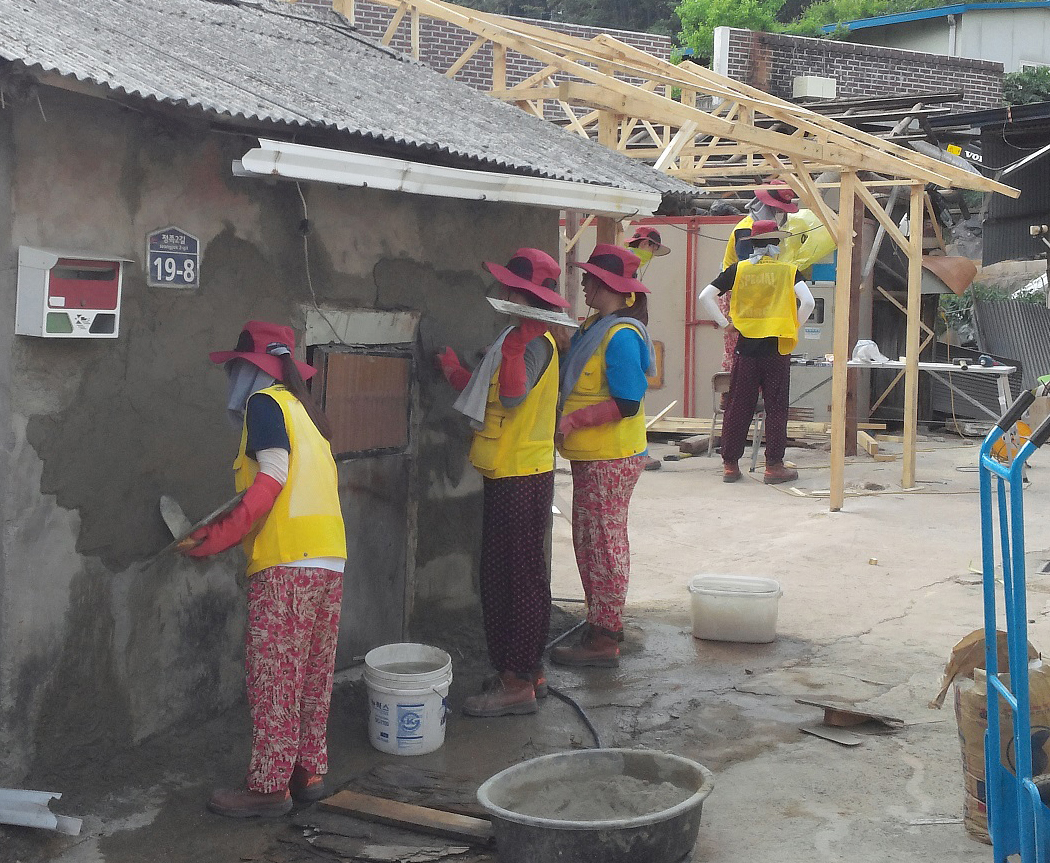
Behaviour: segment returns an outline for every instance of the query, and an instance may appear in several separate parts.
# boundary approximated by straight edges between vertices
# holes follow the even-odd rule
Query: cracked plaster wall
[[[14,785],[31,772],[45,771],[71,759],[97,759],[178,723],[203,721],[242,699],[243,594],[234,578],[243,561],[238,550],[200,564],[170,557],[148,568],[141,562],[169,540],[156,509],[160,493],[172,494],[194,519],[230,496],[237,433],[226,420],[224,376],[207,360],[207,351],[231,348],[245,319],[283,320],[303,332],[302,310],[316,298],[328,308],[410,309],[421,316],[415,351],[414,419],[410,454],[343,463],[339,476],[352,548],[344,607],[343,660],[383,633],[355,628],[376,620],[397,638],[406,602],[416,616],[435,606],[470,609],[476,602],[476,560],[480,527],[480,481],[466,462],[467,426],[451,409],[452,393],[431,364],[430,352],[449,343],[469,362],[502,325],[482,299],[490,282],[481,260],[506,260],[519,245],[556,246],[556,212],[362,190],[303,186],[309,214],[309,281],[304,263],[301,198],[294,184],[232,178],[230,164],[254,144],[253,138],[211,132],[192,115],[142,113],[64,91],[40,88],[40,100],[0,110],[0,321],[0,432],[0,743],[8,754],[0,770],[0,784]],[[125,272],[119,339],[99,341],[42,339],[13,335],[18,245],[92,250],[132,259]],[[173,223],[201,238],[202,288],[192,292],[147,288],[143,269],[146,233]]]

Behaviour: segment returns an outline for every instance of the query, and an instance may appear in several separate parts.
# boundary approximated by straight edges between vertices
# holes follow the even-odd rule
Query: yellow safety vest
[[[258,391],[274,399],[281,408],[290,444],[289,469],[288,477],[271,510],[249,533],[242,544],[248,559],[247,575],[252,575],[266,568],[279,565],[295,565],[297,561],[310,558],[347,558],[346,536],[339,498],[337,471],[329,443],[316,428],[302,404],[281,383]],[[238,457],[234,464],[236,490],[243,491],[253,483],[259,469],[257,461],[247,455],[247,424],[244,425]]]
[[[554,467],[554,446],[553,441],[556,423],[559,370],[557,349],[553,338],[548,332],[545,337],[551,348],[551,360],[539,379],[520,404],[506,409],[499,399],[499,369],[493,374],[488,389],[484,428],[475,432],[468,460],[486,478],[499,478],[531,475],[552,471]]]
[[[723,271],[739,260],[736,250],[736,235],[738,231],[745,228],[749,229],[752,227],[754,220],[752,216],[747,216],[735,225],[727,245],[723,260],[722,267]]]
[[[577,429],[566,438],[559,450],[566,459],[580,461],[610,460],[628,457],[644,452],[647,446],[644,410],[640,408],[634,416],[605,424]],[[573,390],[565,400],[562,413],[566,415],[578,409],[609,400],[612,396],[608,386],[605,352],[609,342],[615,333],[625,328],[637,329],[626,321],[612,326],[604,337],[601,343],[585,364]],[[591,321],[584,323],[584,330]]]
[[[733,324],[742,336],[749,338],[778,337],[778,352],[786,356],[792,352],[798,341],[797,305],[794,290],[797,269],[794,265],[764,258],[753,264],[746,260],[738,262],[730,303],[730,316]]]

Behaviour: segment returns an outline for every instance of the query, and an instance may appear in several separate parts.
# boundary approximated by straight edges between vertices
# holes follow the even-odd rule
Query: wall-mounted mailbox
[[[53,338],[116,338],[118,334],[123,268],[128,259],[113,256],[20,246],[19,253],[16,305],[16,334]]]

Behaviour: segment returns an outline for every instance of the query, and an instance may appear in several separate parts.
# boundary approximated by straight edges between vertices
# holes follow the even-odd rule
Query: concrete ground
[[[706,802],[694,862],[717,863],[763,860],[868,863],[938,859],[973,862],[991,860],[991,849],[967,837],[961,822],[963,791],[959,743],[950,697],[944,710],[928,709],[953,643],[982,624],[976,455],[978,441],[930,434],[919,446],[916,490],[900,489],[900,462],[874,462],[865,454],[846,465],[848,495],[843,512],[828,512],[829,456],[822,446],[787,451],[802,473],[794,488],[763,486],[760,472],[732,485],[722,484],[719,458],[693,457],[643,474],[631,508],[632,577],[622,666],[614,670],[551,670],[550,679],[584,706],[607,746],[658,749],[690,757],[715,771],[716,787]],[[304,841],[312,809],[278,821],[235,822],[208,815],[202,805],[213,785],[237,779],[247,759],[247,720],[243,706],[209,725],[57,775],[33,777],[34,786],[66,793],[53,809],[86,818],[81,838],[0,826],[0,861],[103,863],[356,859]],[[332,706],[330,783],[337,787],[377,767],[425,770],[466,792],[505,766],[539,755],[593,745],[590,733],[568,705],[550,697],[533,716],[480,720],[463,717],[458,709],[485,673],[480,629],[435,619],[416,637],[451,651],[455,673],[445,745],[430,755],[410,759],[376,753],[367,743],[364,687],[354,672],[343,675]],[[688,581],[700,572],[774,577],[783,586],[776,640],[768,645],[702,641],[692,638]],[[1050,472],[1046,454],[1035,455],[1026,494],[1030,639],[1038,649],[1050,646],[1050,576],[1038,573],[1050,554]],[[821,717],[821,710],[795,701],[839,697],[907,723],[893,734],[870,735],[851,749],[798,731]],[[567,523],[554,520],[554,596],[570,600],[581,596]],[[562,601],[556,609],[552,635],[570,627],[581,605]],[[558,495],[568,500],[572,480],[559,471]],[[678,451],[669,444],[654,444],[654,456]],[[448,859],[493,860],[490,855]]]

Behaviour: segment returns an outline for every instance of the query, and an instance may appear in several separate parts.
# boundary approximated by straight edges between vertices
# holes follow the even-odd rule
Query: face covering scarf
[[[228,380],[227,412],[233,426],[239,429],[243,424],[247,401],[251,395],[274,384],[274,378],[246,360],[234,359],[225,364]]]

